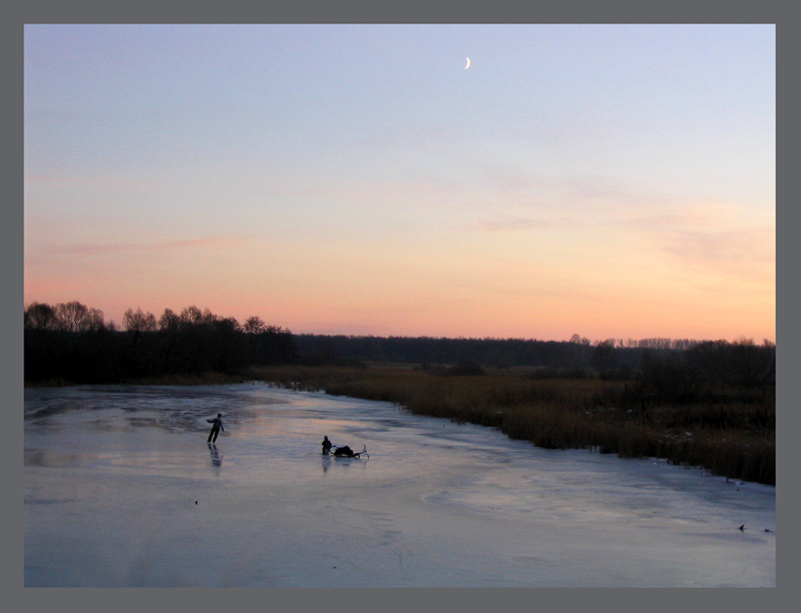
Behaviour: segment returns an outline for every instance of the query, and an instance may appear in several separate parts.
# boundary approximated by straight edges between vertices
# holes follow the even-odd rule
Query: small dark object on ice
[[[739,530],[742,531],[744,531],[745,525],[746,524],[743,524],[739,526]]]

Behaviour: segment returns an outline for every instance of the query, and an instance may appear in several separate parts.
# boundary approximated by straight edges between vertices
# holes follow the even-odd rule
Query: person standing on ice
[[[220,430],[225,431],[222,422],[221,415],[222,414],[218,413],[216,418],[211,419],[207,419],[207,422],[211,423],[212,427],[207,441],[209,443],[215,443]]]
[[[324,455],[328,455],[332,446],[331,442],[326,435],[322,443],[322,452]]]

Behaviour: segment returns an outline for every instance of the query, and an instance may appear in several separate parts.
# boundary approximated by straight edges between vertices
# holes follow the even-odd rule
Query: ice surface
[[[282,390],[256,383],[225,386],[177,387],[100,386],[26,390],[25,405],[25,586],[138,587],[775,587],[775,487],[736,482],[652,460],[630,460],[584,451],[550,451],[509,439],[493,429],[410,415],[390,404]],[[319,446],[325,434],[336,444],[368,449],[369,458],[345,460],[321,455]],[[214,448],[207,446],[208,419],[222,412],[225,429]]]

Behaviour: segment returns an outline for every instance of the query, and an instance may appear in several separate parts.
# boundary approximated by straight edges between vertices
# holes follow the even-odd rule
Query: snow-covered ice
[[[276,389],[256,383],[224,386],[96,386],[25,390],[25,586],[103,587],[775,587],[775,487],[732,481],[653,460],[630,460],[584,451],[542,450],[487,428],[410,415],[391,404]],[[319,446],[325,434],[336,444],[368,449],[369,459],[340,459],[321,455]],[[209,418],[222,412],[225,429],[213,449],[206,444]]]

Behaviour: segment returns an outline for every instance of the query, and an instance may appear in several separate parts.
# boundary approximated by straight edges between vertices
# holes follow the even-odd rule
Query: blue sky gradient
[[[193,304],[241,320],[253,314],[297,332],[568,339],[572,333],[594,338],[775,338],[775,27],[768,25],[248,25],[27,25],[25,29],[25,301],[81,301],[119,322],[126,307],[160,312]]]

